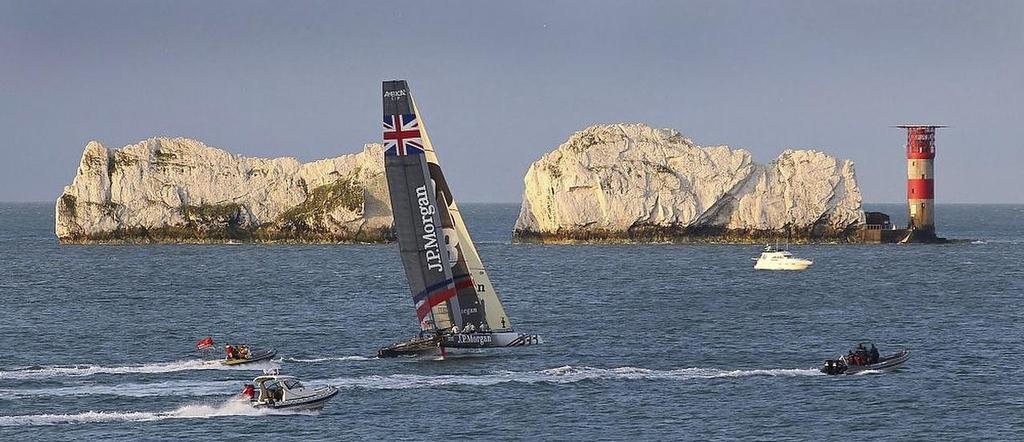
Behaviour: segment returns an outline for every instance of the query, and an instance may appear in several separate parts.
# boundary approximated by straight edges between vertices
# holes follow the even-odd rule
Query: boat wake
[[[0,399],[15,399],[37,397],[93,397],[98,396],[151,397],[167,396],[170,394],[180,397],[225,396],[240,391],[244,382],[235,380],[229,381],[209,381],[199,382],[192,380],[176,380],[163,382],[145,383],[131,383],[104,385],[81,385],[28,389],[12,389],[0,388]]]
[[[219,404],[192,404],[183,406],[171,411],[159,412],[126,411],[122,412],[91,411],[74,414],[47,414],[0,416],[0,426],[28,426],[95,423],[116,422],[141,422],[174,419],[212,418],[226,416],[250,416],[299,414],[315,416],[316,412],[306,411],[293,411],[256,409],[240,399],[233,399]]]
[[[503,371],[486,374],[470,375],[427,375],[405,374],[377,375],[310,380],[311,385],[329,384],[341,388],[389,390],[459,386],[485,386],[509,383],[532,384],[568,384],[587,381],[629,381],[634,380],[683,381],[720,378],[816,376],[823,375],[818,369],[765,369],[731,370],[703,368],[689,368],[669,370],[656,370],[634,367],[606,368],[564,366],[545,370],[531,371]],[[211,381],[175,380],[163,382],[102,385],[84,385],[29,389],[0,389],[0,398],[57,397],[72,397],[104,395],[134,397],[152,397],[165,396],[170,392],[182,397],[222,396],[237,393],[243,384],[239,381]]]
[[[550,369],[524,372],[506,371],[483,375],[436,375],[432,376],[399,374],[383,376],[369,376],[354,378],[335,378],[321,381],[343,388],[395,389],[424,388],[456,385],[483,386],[510,383],[520,383],[533,384],[541,383],[556,384],[567,384],[585,381],[620,380],[659,380],[680,381],[723,378],[788,376],[816,376],[823,375],[817,368],[799,369],[766,369],[732,370],[701,368],[689,368],[669,370],[656,370],[634,367],[606,368],[564,366]]]
[[[332,357],[310,358],[304,358],[282,357],[281,362],[298,363],[319,363],[326,362],[349,361],[369,361],[377,358],[357,355],[352,355],[350,356]]]
[[[196,370],[237,370],[256,371],[271,368],[279,368],[278,364],[271,361],[232,366],[223,365],[219,360],[197,360],[184,360],[169,362],[115,367],[94,365],[67,365],[37,366],[6,371],[0,371],[0,380],[13,379],[38,379],[60,377],[78,377],[102,374],[158,373]]]

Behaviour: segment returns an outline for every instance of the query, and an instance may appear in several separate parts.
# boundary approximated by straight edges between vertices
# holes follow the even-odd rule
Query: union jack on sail
[[[424,152],[419,123],[415,114],[402,114],[400,115],[385,115],[383,118],[383,136],[385,152],[385,156],[400,156],[421,154]]]

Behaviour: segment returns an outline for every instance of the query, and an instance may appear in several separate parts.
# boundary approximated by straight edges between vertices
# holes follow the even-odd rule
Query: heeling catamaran
[[[418,337],[382,348],[377,352],[380,357],[421,354],[439,351],[443,356],[449,348],[516,347],[542,343],[539,336],[515,332],[489,279],[442,172],[435,153],[405,80],[383,81],[383,132],[385,168],[401,257],[415,306],[420,328]]]

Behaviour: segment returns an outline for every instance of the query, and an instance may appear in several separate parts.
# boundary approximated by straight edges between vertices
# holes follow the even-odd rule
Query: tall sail
[[[427,134],[425,127],[405,80],[383,82],[385,165],[400,251],[422,330],[443,329],[452,325],[486,327],[492,330],[510,330],[511,325],[497,296],[466,228]]]

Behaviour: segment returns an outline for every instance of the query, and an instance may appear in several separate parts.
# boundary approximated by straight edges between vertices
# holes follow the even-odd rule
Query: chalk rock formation
[[[153,138],[118,149],[109,149],[94,140],[86,146],[76,176],[56,202],[56,236],[63,243],[112,242],[207,242],[228,241],[365,242],[384,241],[392,237],[392,218],[383,166],[382,147],[378,144],[367,144],[362,152],[303,164],[293,158],[262,159],[238,156],[188,138]]]
[[[767,166],[754,163],[749,151],[721,146],[700,147],[674,129],[657,129],[641,124],[596,125],[574,134],[566,142],[531,165],[525,177],[525,190],[520,214],[513,231],[514,238],[523,241],[593,241],[616,240],[655,241],[723,241],[746,242],[775,237],[797,240],[850,240],[864,219],[853,163],[813,150],[787,150]]]

